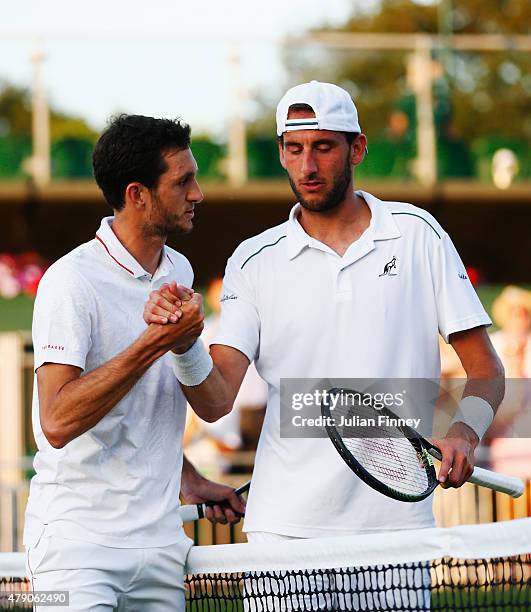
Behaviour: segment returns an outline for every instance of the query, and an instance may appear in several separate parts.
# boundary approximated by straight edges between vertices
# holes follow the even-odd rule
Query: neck
[[[160,236],[146,236],[143,230],[141,223],[133,218],[124,211],[120,211],[115,214],[115,218],[112,224],[112,229],[118,239],[124,247],[149,274],[154,274],[160,262],[163,247],[165,243],[165,238]]]
[[[351,187],[347,191],[347,195],[340,204],[330,210],[322,212],[310,211],[301,206],[299,216],[299,222],[307,234],[325,244],[342,256],[351,244],[358,239],[369,226],[371,218],[370,209],[363,198],[356,195]]]

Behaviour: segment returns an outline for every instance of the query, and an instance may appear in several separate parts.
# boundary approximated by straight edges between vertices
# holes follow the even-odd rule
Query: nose
[[[203,201],[204,197],[203,193],[197,180],[194,179],[190,189],[188,192],[187,197],[188,201],[193,202],[195,205]]]
[[[311,150],[303,151],[302,158],[302,166],[301,168],[303,175],[308,176],[316,172],[317,172],[317,165]]]

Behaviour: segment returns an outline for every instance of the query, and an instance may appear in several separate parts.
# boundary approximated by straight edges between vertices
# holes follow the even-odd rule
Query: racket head
[[[366,427],[368,436],[352,435],[352,428],[340,425],[341,415],[348,419],[356,416],[367,419],[381,415],[396,419],[397,415],[385,408],[377,409],[370,405],[351,405],[345,412],[345,407],[332,409],[329,402],[321,402],[321,413],[325,420],[325,428],[330,439],[341,457],[354,473],[369,486],[388,497],[404,502],[416,502],[427,498],[439,484],[434,465],[425,440],[408,427],[403,429],[399,426],[375,427]],[[334,388],[328,391],[328,395],[353,394],[357,397],[366,398],[369,396],[351,389]]]

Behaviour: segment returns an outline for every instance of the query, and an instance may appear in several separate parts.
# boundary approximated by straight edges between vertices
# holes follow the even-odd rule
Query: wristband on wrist
[[[206,350],[201,340],[197,340],[189,350],[182,354],[178,354],[172,353],[172,367],[175,375],[179,382],[186,386],[192,387],[200,384],[207,378],[213,367],[213,361],[209,354]]]
[[[481,440],[487,430],[493,421],[494,415],[493,409],[487,401],[481,398],[474,396],[468,396],[462,399],[452,420],[451,425],[457,422],[462,422],[471,428]]]

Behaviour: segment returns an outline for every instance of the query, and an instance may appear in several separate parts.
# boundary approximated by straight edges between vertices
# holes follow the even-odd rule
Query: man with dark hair
[[[467,386],[461,408],[446,437],[438,441],[443,457],[438,479],[447,486],[460,487],[472,473],[474,449],[489,425],[504,393],[503,369],[484,329],[490,322],[470,282],[449,236],[429,213],[410,204],[384,201],[353,187],[353,169],[363,161],[368,141],[361,130],[356,108],[348,92],[335,85],[313,81],[289,89],[278,104],[276,117],[280,160],[298,200],[287,221],[243,242],[229,259],[224,280],[220,329],[210,346],[214,364],[203,382],[185,391],[194,409],[224,404],[228,411],[251,361],[268,384],[268,405],[257,453],[244,525],[249,542],[258,543],[434,526],[430,499],[411,505],[383,496],[354,476],[327,439],[281,437],[280,379],[413,378],[438,379],[440,371],[439,333],[454,347],[470,379],[489,379],[476,394]],[[319,598],[286,579],[286,609],[329,610],[382,609],[385,600],[366,607],[343,598],[343,603]],[[163,287],[145,304],[145,321],[166,323],[177,299],[171,287]],[[185,370],[177,369],[177,377],[186,386]]]
[[[193,286],[193,270],[185,257],[164,244],[171,233],[192,231],[195,206],[204,199],[197,181],[197,165],[190,149],[190,127],[177,121],[122,115],[111,122],[97,143],[93,157],[95,177],[115,215],[103,219],[94,239],[76,248],[51,266],[40,283],[34,308],[33,333],[36,378],[33,405],[33,426],[38,449],[27,510],[24,539],[27,550],[27,563],[34,590],[69,590],[69,610],[184,610],[183,567],[191,542],[184,533],[178,510],[180,489],[186,502],[229,500],[207,511],[212,520],[235,522],[244,508],[232,488],[213,483],[199,476],[182,455],[182,437],[185,421],[186,401],[174,371],[174,359],[169,351],[188,353],[203,329],[202,297],[190,290],[182,294],[187,300],[171,319],[179,325],[146,327],[141,312],[149,292],[165,283]],[[214,407],[196,412],[208,422],[220,418],[225,412]],[[192,383],[199,373],[190,371]]]
[[[124,198],[125,189],[129,183],[138,181],[151,190],[156,187],[159,177],[168,168],[162,153],[170,150],[181,151],[189,149],[191,129],[187,124],[167,119],[157,119],[135,115],[119,115],[106,129],[96,144],[93,155],[94,176],[107,202],[116,211],[122,210],[125,203]]]

